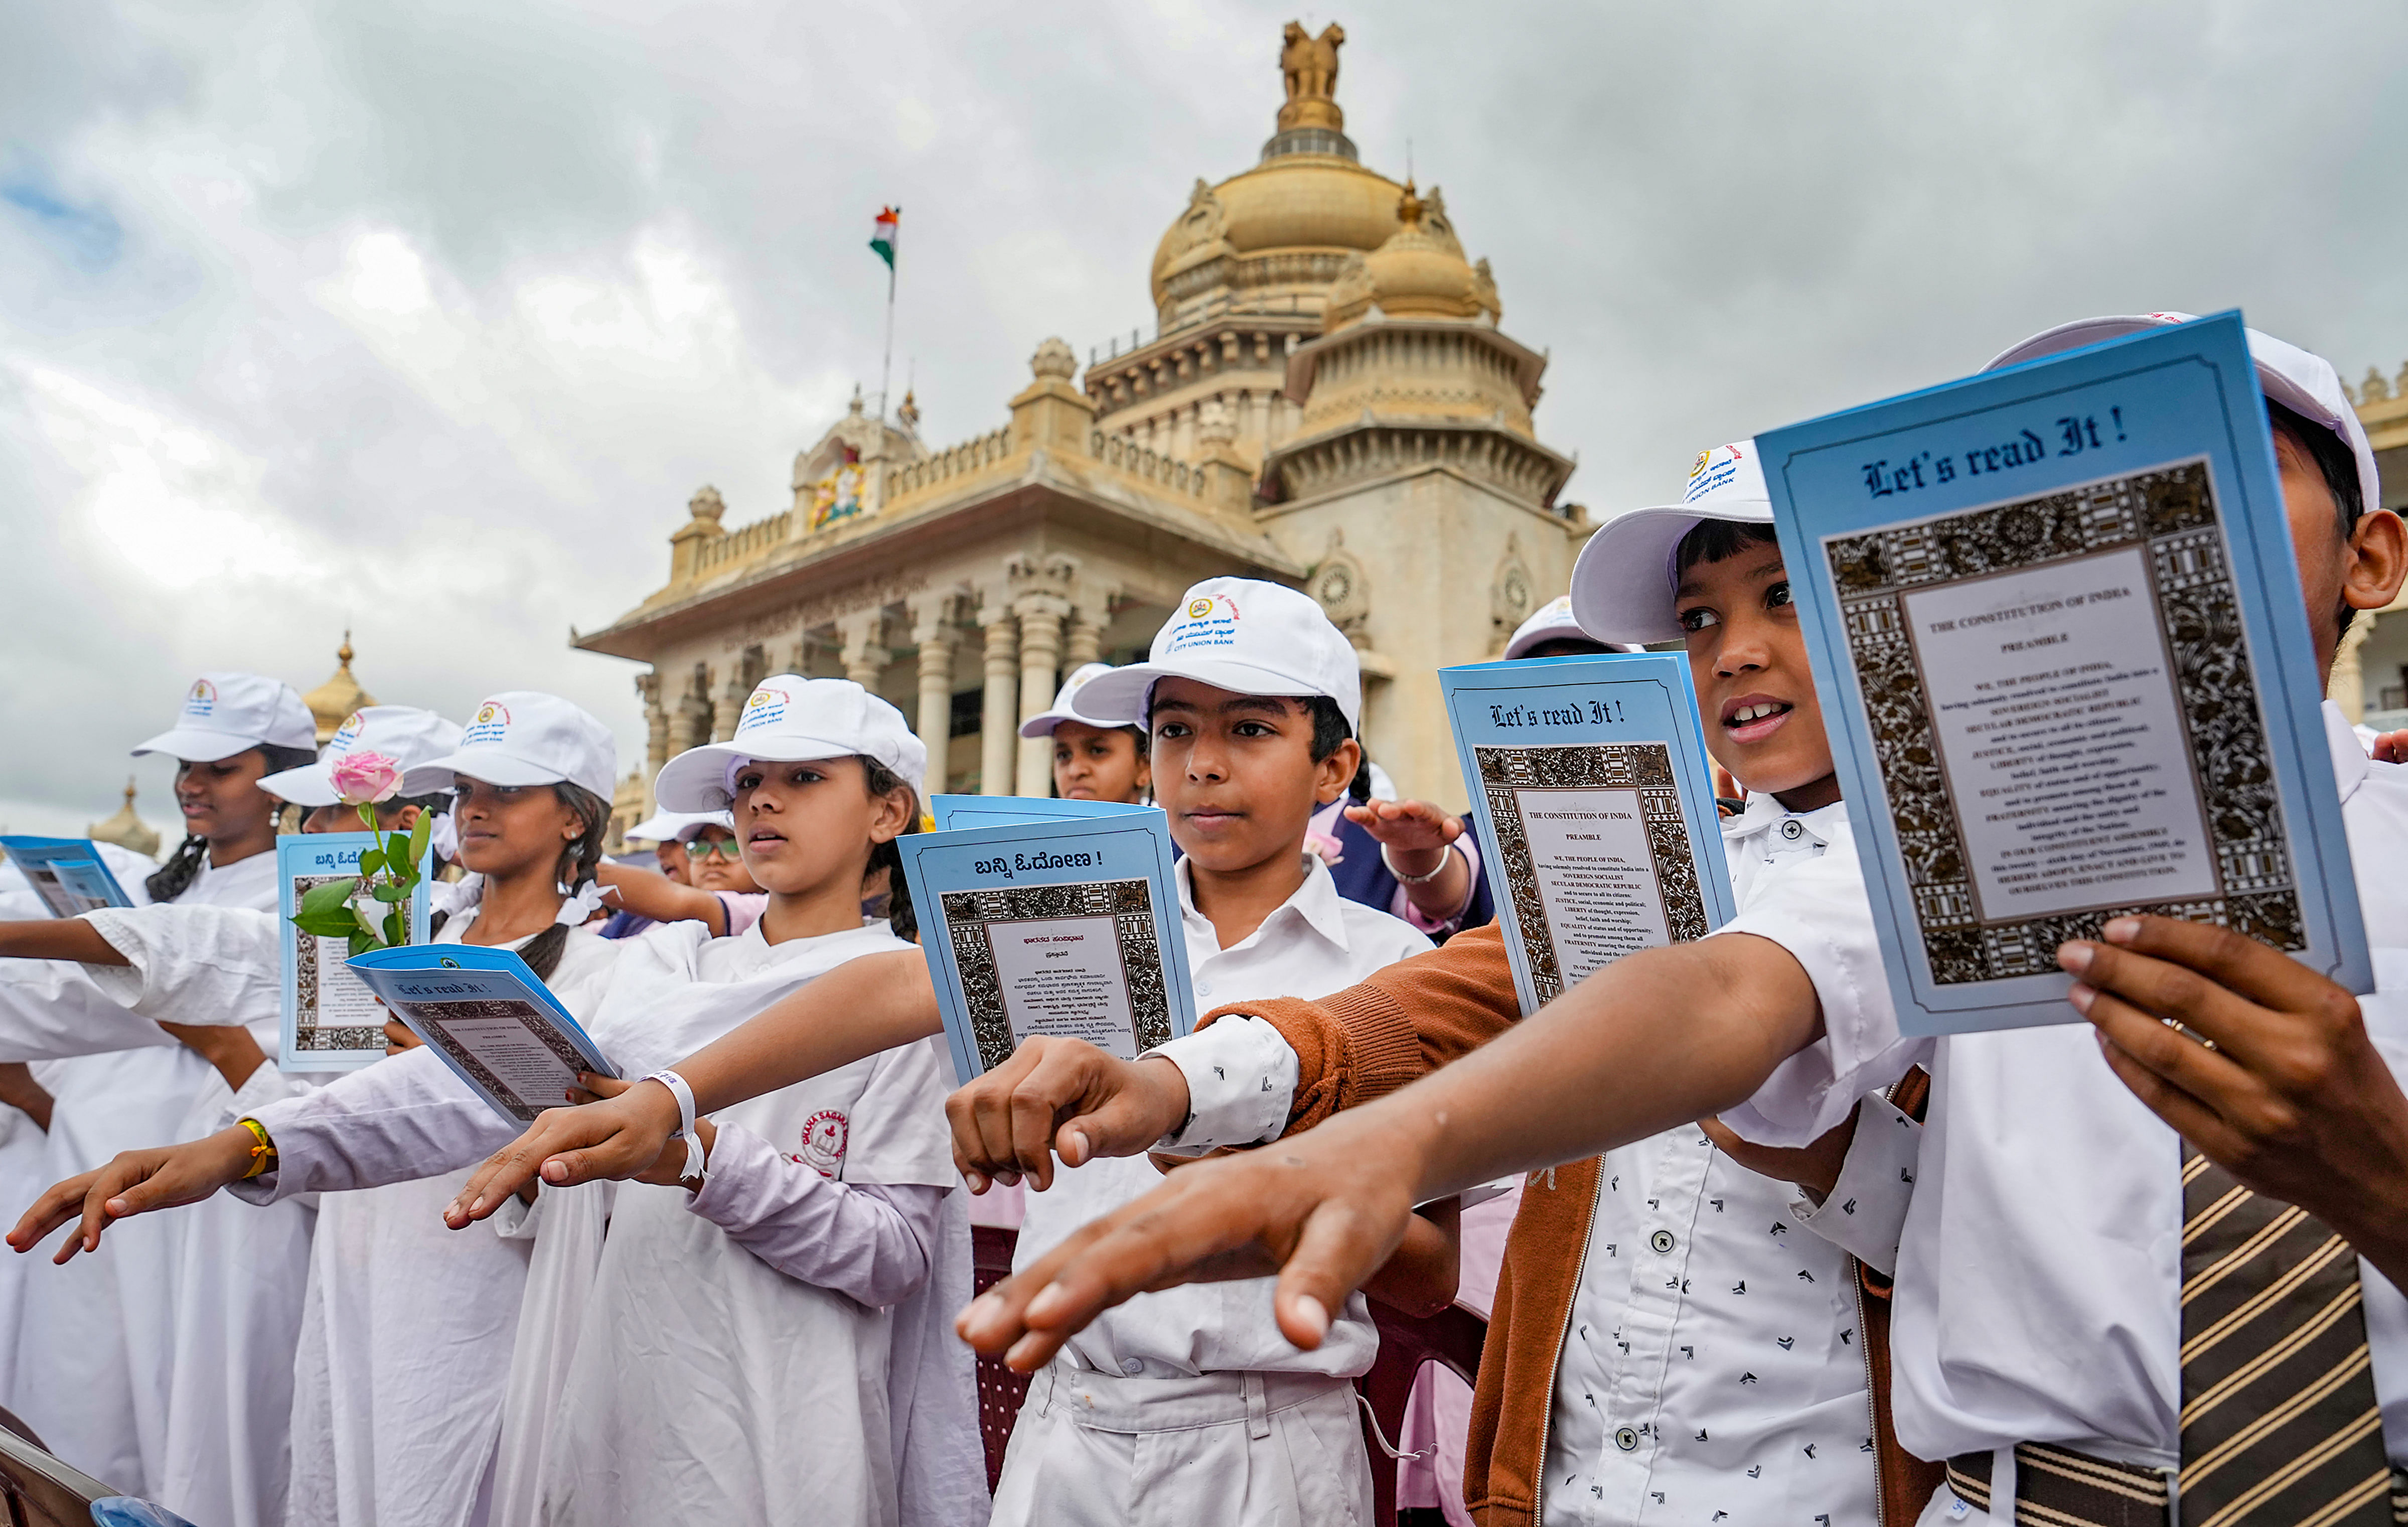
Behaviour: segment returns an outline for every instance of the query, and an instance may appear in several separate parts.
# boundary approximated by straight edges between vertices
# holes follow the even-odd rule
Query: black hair
[[[1719,562],[1756,546],[1778,546],[1773,527],[1769,525],[1708,518],[1701,520],[1682,538],[1675,552],[1674,571],[1676,575],[1700,563]]]
[[[1368,804],[1371,798],[1371,761],[1367,752],[1361,757],[1354,774],[1349,784],[1347,793],[1355,805]]]
[[[2354,451],[2336,431],[2314,422],[2270,397],[2265,399],[2271,429],[2277,435],[2286,437],[2314,462],[2334,502],[2338,532],[2344,546],[2349,541],[2368,506],[2364,505]],[[2336,612],[2336,630],[2346,634],[2356,614],[2344,596]]]
[[[579,837],[564,845],[555,866],[555,880],[573,895],[595,878],[610,820],[609,804],[594,793],[563,780],[552,786],[560,804],[578,815],[582,825]],[[567,923],[555,922],[524,944],[518,952],[538,979],[550,980],[561,960],[571,929]]]
[[[887,871],[886,915],[891,931],[899,939],[917,942],[916,915],[902,868],[899,837],[920,830],[920,802],[914,790],[908,823],[896,839],[873,845],[865,871],[865,883],[881,869]],[[873,800],[910,786],[879,760],[866,756],[855,756],[862,768],[865,789]]]
[[[188,834],[162,868],[145,879],[144,885],[154,903],[177,900],[197,878],[208,850],[208,840],[200,834]],[[263,742],[246,751],[260,753],[265,764],[262,776],[305,767],[314,762],[317,755],[310,749]]]
[[[1340,745],[1353,737],[1353,730],[1338,702],[1329,697],[1317,695],[1302,698],[1312,722],[1312,734],[1309,751],[1312,761],[1318,763],[1328,758]],[[1358,765],[1358,773],[1368,773],[1367,766]]]

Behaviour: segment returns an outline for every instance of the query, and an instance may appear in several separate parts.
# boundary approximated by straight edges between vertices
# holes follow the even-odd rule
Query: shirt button
[[[1616,1430],[1613,1435],[1614,1443],[1619,1449],[1626,1452],[1634,1451],[1639,1444],[1639,1436],[1634,1429],[1626,1425]]]
[[[1802,836],[1803,830],[1802,826],[1795,819],[1784,820],[1780,831],[1784,839],[1794,841]]]
[[[1142,1373],[1144,1365],[1141,1360],[1131,1357],[1121,1360],[1119,1366],[1125,1376],[1135,1376]]]
[[[1197,988],[1198,995],[1209,997],[1214,989],[1210,982],[1199,984]]]
[[[1675,1239],[1672,1233],[1667,1230],[1658,1229],[1650,1235],[1650,1245],[1654,1251],[1659,1255],[1669,1254],[1674,1249]]]

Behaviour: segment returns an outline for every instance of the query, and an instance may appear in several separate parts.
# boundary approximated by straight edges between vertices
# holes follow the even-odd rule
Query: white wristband
[[[695,1131],[695,1101],[691,1087],[678,1072],[666,1068],[649,1074],[642,1080],[658,1082],[671,1092],[679,1106],[681,1122],[672,1138],[683,1139],[686,1148],[685,1169],[680,1173],[680,1183],[692,1183],[697,1190],[707,1179],[707,1165],[701,1142]]]

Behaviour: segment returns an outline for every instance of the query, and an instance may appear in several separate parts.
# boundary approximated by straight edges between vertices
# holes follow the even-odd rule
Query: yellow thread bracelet
[[[237,1120],[238,1124],[249,1131],[256,1141],[251,1149],[251,1164],[244,1175],[246,1180],[262,1174],[276,1158],[277,1151],[267,1132],[262,1125],[252,1118],[246,1116]]]

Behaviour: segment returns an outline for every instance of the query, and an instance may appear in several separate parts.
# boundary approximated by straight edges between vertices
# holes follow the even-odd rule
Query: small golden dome
[[[145,857],[155,858],[161,845],[161,835],[136,814],[134,806],[136,793],[135,781],[129,777],[121,809],[103,822],[90,825],[87,836],[95,842],[112,843]]]
[[[1369,254],[1349,262],[1331,289],[1322,320],[1325,333],[1350,324],[1376,307],[1388,317],[1470,320],[1485,313],[1493,324],[1502,313],[1484,260],[1477,267],[1468,261],[1446,216],[1441,191],[1435,187],[1425,199],[1409,179],[1396,206],[1398,231]]]
[[[337,654],[338,669],[328,680],[302,697],[314,716],[317,740],[321,747],[331,739],[336,729],[356,710],[379,703],[353,678],[350,666],[354,655],[347,629]]]

